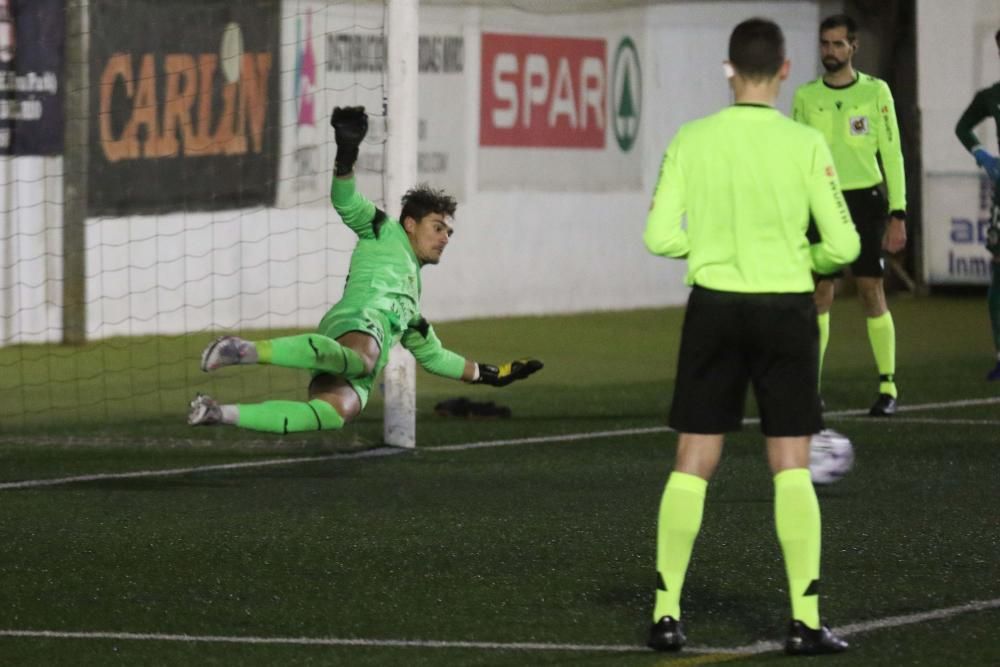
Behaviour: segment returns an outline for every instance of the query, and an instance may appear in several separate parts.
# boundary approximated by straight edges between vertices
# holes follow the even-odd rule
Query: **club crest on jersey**
[[[867,135],[869,132],[869,124],[867,116],[854,116],[850,118],[850,133],[855,136],[860,135]]]

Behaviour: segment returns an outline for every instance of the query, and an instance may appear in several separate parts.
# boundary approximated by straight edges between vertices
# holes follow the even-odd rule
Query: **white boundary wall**
[[[988,210],[987,182],[972,158],[954,135],[955,124],[977,90],[987,87],[1000,79],[1000,62],[993,36],[1000,27],[1000,4],[994,0],[918,0],[918,48],[919,102],[922,118],[923,185],[924,279],[931,284],[989,284],[989,255],[983,247]],[[996,132],[991,119],[977,127],[977,134],[992,153],[997,150]]]
[[[525,14],[511,10],[423,7],[420,29],[460,31],[465,41],[464,78],[441,103],[464,109],[461,151],[452,161],[462,168],[445,179],[461,179],[456,234],[441,265],[424,270],[423,312],[432,320],[623,309],[680,304],[688,293],[682,282],[685,263],[654,258],[646,253],[640,238],[663,150],[679,124],[727,105],[731,98],[721,67],[730,30],[740,19],[768,15],[785,29],[793,69],[778,105],[787,113],[795,86],[817,75],[816,31],[820,3],[780,1],[680,2],[601,14]],[[87,338],[154,333],[179,333],[222,328],[311,327],[340,295],[353,239],[327,204],[300,205],[295,208],[199,213],[89,220],[87,232]],[[480,147],[480,35],[485,32],[608,39],[610,62],[618,35],[629,35],[638,47],[642,76],[641,126],[628,159],[640,162],[631,184],[552,191],[532,187],[480,188],[483,161],[500,154]],[[4,247],[0,278],[0,344],[60,340],[60,160],[7,159],[0,204],[0,238],[17,229],[17,248]],[[609,127],[604,162],[600,151],[524,152],[527,160],[558,158],[559,168],[580,173],[583,182],[617,150],[613,129]],[[282,57],[282,99],[293,96],[294,66]],[[324,125],[329,108],[316,109]],[[398,215],[398,207],[388,204],[388,213]],[[445,150],[456,144],[444,137]]]

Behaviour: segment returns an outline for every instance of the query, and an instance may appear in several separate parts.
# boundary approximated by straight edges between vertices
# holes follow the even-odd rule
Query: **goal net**
[[[334,105],[364,105],[370,114],[370,129],[357,166],[358,189],[394,215],[399,202],[386,201],[386,30],[391,1],[275,0],[240,3],[219,0],[0,0],[0,68],[4,100],[0,105],[0,359],[0,428],[9,432],[61,422],[82,425],[145,420],[182,421],[187,401],[199,390],[232,402],[303,396],[303,375],[266,369],[206,376],[197,369],[200,350],[221,332],[259,338],[313,328],[342,293],[355,236],[339,220],[328,199],[335,147],[327,117]]]

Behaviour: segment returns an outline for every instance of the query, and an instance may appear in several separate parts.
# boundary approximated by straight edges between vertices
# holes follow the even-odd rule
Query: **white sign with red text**
[[[479,184],[482,189],[585,190],[617,190],[641,187],[641,157],[633,149],[641,127],[642,79],[639,54],[632,37],[618,34],[581,37],[483,32],[480,45]]]

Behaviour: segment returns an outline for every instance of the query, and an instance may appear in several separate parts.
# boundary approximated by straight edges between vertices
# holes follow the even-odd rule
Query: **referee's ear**
[[[791,67],[791,63],[789,59],[785,59],[780,69],[779,70],[778,75],[781,81],[785,81],[788,77],[790,72]]]

